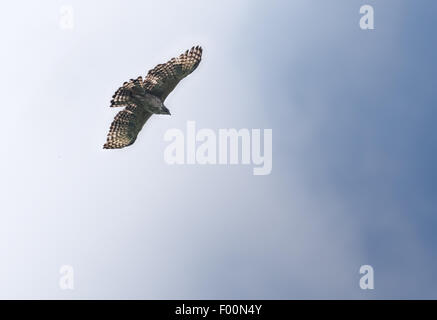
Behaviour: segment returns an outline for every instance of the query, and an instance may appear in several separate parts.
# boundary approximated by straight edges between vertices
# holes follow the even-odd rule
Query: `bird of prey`
[[[142,127],[152,114],[165,114],[170,115],[170,112],[164,104],[165,99],[181,80],[190,74],[196,69],[200,62],[202,54],[202,49],[199,45],[187,51],[176,58],[173,58],[166,63],[162,64],[158,64],[155,68],[149,70],[147,75],[144,79],[140,76],[125,83],[116,91],[112,98],[110,107],[125,107],[115,117],[110,127],[106,142],[102,148],[109,149],[123,148],[134,143]]]

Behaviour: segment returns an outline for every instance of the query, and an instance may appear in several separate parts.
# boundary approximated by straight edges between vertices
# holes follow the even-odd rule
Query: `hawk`
[[[202,49],[199,45],[187,51],[176,58],[173,58],[166,63],[162,64],[158,64],[155,68],[149,70],[147,75],[144,79],[140,76],[136,79],[132,79],[128,82],[125,82],[115,93],[112,98],[110,107],[125,107],[115,117],[110,127],[106,142],[103,147],[105,149],[112,149],[123,148],[134,143],[138,134],[146,122],[152,114],[165,114],[170,115],[170,112],[164,104],[165,99],[181,80],[190,74],[196,69],[200,62],[202,54]]]

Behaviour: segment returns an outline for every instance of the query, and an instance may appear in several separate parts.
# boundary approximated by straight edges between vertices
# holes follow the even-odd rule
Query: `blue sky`
[[[76,22],[73,30],[59,29],[59,9],[63,1],[49,1],[42,5],[26,1],[10,5],[1,14],[1,35],[8,46],[1,54],[4,123],[0,131],[5,138],[0,163],[2,200],[0,204],[0,298],[144,298],[148,299],[203,298],[271,298],[288,299],[321,298],[375,299],[388,298],[437,298],[436,267],[435,133],[434,126],[436,100],[433,90],[436,82],[434,2],[351,0],[197,2],[114,1],[108,6],[72,0]],[[151,118],[132,147],[112,152],[100,149],[115,111],[108,108],[111,95],[124,81],[137,76],[198,43],[204,47],[203,63],[165,100],[173,116]],[[269,176],[253,176],[248,166],[169,166],[163,161],[165,131],[171,128],[184,129],[190,119],[203,128],[273,128],[273,170]],[[62,292],[58,286],[60,265],[73,265],[75,272],[75,290]],[[375,8],[375,31],[359,29],[359,7],[369,3]],[[375,289],[364,291],[359,288],[359,268],[366,263],[375,269]]]

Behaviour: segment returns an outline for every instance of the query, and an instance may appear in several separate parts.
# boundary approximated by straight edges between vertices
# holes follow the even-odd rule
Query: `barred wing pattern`
[[[108,149],[122,148],[130,145],[134,143],[145,122],[149,119],[152,113],[147,111],[142,105],[142,101],[146,92],[157,97],[163,102],[180,81],[194,71],[200,62],[202,53],[202,49],[199,45],[187,51],[176,58],[173,58],[166,63],[157,65],[154,69],[150,70],[144,80],[141,76],[124,83],[114,94],[111,101],[110,107],[126,107],[116,115],[112,123],[107,137],[107,141],[102,148]]]
[[[202,54],[202,49],[200,46],[196,46],[187,51],[176,58],[173,58],[165,64],[159,64],[153,69],[149,71],[144,81],[144,86],[147,91],[164,101],[166,98],[181,80],[190,74],[196,69],[200,62]]]
[[[138,95],[142,95],[146,92],[143,86],[143,80],[140,75],[136,80],[132,79],[128,82],[124,82],[122,87],[117,90],[113,96],[111,102],[110,107],[117,107],[126,106],[131,103],[133,98],[135,94]]]
[[[102,148],[109,149],[122,148],[130,145],[134,143],[136,139],[138,134],[147,120],[148,120],[152,113],[146,111],[144,108],[136,106],[135,104],[130,104],[123,110],[118,113],[115,117],[112,123],[107,137],[107,141]]]

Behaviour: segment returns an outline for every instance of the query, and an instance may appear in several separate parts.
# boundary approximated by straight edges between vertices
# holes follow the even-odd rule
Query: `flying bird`
[[[152,114],[163,114],[170,115],[170,112],[164,104],[165,99],[181,80],[193,72],[200,63],[202,54],[202,49],[199,45],[187,51],[176,58],[173,58],[166,63],[157,65],[156,67],[150,70],[144,79],[140,76],[136,79],[131,79],[129,82],[125,82],[114,94],[111,101],[110,107],[125,107],[115,117],[110,127],[106,142],[103,147],[105,149],[112,149],[123,148],[133,144],[142,128]]]

